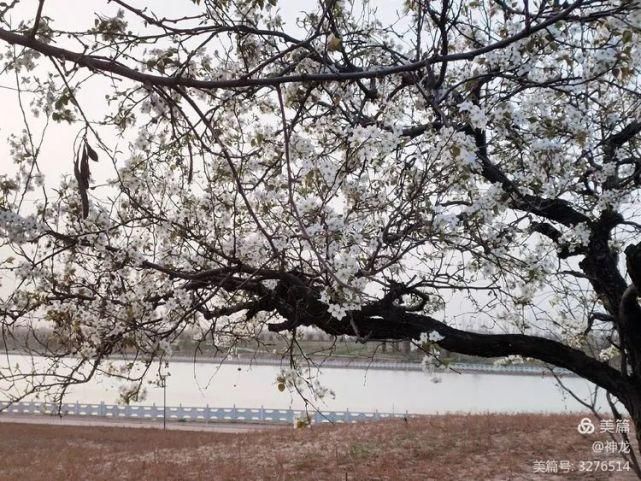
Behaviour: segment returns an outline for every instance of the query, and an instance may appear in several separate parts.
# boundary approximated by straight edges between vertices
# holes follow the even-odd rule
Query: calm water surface
[[[335,398],[327,397],[316,405],[321,409],[341,411],[347,409],[352,411],[407,412],[421,414],[431,414],[451,412],[496,412],[503,413],[526,412],[544,412],[557,413],[581,411],[585,409],[562,389],[551,375],[484,374],[447,372],[428,375],[420,371],[337,368],[325,367],[319,375],[320,384],[335,392]],[[167,379],[167,405],[227,407],[304,408],[305,402],[300,396],[287,390],[280,392],[277,388],[276,378],[280,372],[280,367],[272,366],[225,363],[221,365],[210,363],[171,362]],[[117,403],[121,381],[99,377],[86,384],[73,387],[66,398],[67,402]],[[576,377],[563,377],[563,382],[577,394],[587,398],[594,386],[588,382]],[[140,404],[163,404],[163,389],[153,384],[146,384],[147,396]],[[0,361],[0,367],[6,367],[8,362],[27,367],[31,361],[25,356],[12,355]]]

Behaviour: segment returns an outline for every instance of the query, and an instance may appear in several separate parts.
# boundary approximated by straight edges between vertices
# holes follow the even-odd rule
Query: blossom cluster
[[[0,209],[0,235],[4,236],[11,242],[22,243],[32,240],[43,233],[44,228],[41,222],[39,222],[33,214],[25,217],[9,210]]]

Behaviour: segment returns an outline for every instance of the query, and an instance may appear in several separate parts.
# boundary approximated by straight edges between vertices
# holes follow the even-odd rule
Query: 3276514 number
[[[628,461],[616,460],[603,461],[599,460],[591,460],[587,461],[579,461],[578,472],[613,472],[630,471],[630,464]]]

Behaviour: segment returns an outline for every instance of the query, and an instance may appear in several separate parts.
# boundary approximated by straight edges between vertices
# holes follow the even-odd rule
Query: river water
[[[411,370],[363,369],[324,367],[317,378],[321,385],[334,392],[335,396],[326,395],[321,401],[315,401],[315,406],[323,410],[373,412],[406,412],[418,414],[434,414],[452,412],[482,413],[486,412],[509,413],[523,412],[550,413],[578,412],[585,409],[562,389],[551,375],[440,372],[432,374]],[[166,395],[167,405],[255,408],[304,408],[305,402],[300,395],[287,389],[281,392],[278,388],[276,379],[282,369],[278,366],[227,362],[222,364],[201,362],[171,362],[166,380]],[[98,376],[90,382],[72,388],[66,397],[65,402],[98,403],[103,401],[109,405],[118,402],[119,390],[124,383],[117,380]],[[563,383],[586,400],[595,386],[583,379],[568,376],[562,378]],[[146,398],[136,404],[163,404],[163,388],[146,382]],[[31,361],[25,356],[11,355],[0,361],[0,367],[18,364],[28,365]],[[303,393],[309,398],[309,391]],[[606,406],[601,397],[601,405]]]

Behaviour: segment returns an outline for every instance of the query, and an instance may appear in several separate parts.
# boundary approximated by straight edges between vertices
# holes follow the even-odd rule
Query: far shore
[[[393,370],[398,371],[423,371],[422,363],[418,362],[401,361],[368,357],[340,356],[310,356],[305,358],[298,358],[297,362],[302,365],[327,369]],[[484,362],[457,362],[435,367],[436,372],[449,372],[512,375],[540,375],[575,376],[573,372],[555,367],[551,369],[545,365],[525,362],[502,365]],[[290,358],[263,353],[249,352],[243,352],[234,355],[217,356],[176,354],[164,359],[170,362],[191,363],[222,364],[257,366],[275,366],[290,367]],[[108,358],[114,360],[134,360],[123,354],[113,354]],[[7,353],[14,355],[29,355],[29,353],[14,350]],[[68,356],[74,358],[78,356]]]

